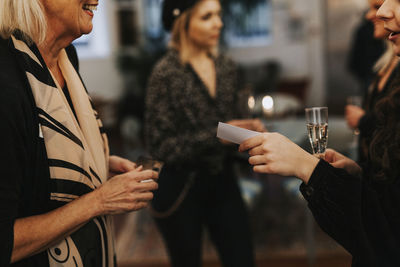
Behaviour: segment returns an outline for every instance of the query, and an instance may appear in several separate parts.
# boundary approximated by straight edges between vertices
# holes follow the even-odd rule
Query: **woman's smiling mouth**
[[[392,30],[388,38],[390,41],[393,41],[399,37],[400,32],[394,32]]]
[[[99,4],[84,4],[83,6],[83,10],[88,14],[91,16],[95,15],[94,14],[94,11],[98,10],[97,9],[97,5]]]

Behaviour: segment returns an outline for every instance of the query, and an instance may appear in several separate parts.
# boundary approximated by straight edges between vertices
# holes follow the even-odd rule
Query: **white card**
[[[231,142],[233,143],[240,144],[244,141],[248,139],[256,136],[262,134],[259,132],[253,131],[246,129],[234,126],[221,122],[219,122],[217,132],[217,137]]]

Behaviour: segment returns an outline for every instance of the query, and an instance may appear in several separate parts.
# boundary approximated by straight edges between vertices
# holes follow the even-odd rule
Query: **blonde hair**
[[[6,39],[10,38],[11,35],[17,31],[21,32],[25,40],[29,42],[34,42],[38,44],[42,43],[46,37],[47,23],[44,11],[40,0],[0,0],[0,36]]]
[[[196,4],[196,5],[182,13],[175,21],[172,28],[171,33],[171,38],[169,43],[169,47],[176,49],[180,55],[181,62],[185,64],[189,61],[191,53],[191,49],[190,49],[193,45],[188,36],[189,26],[192,15],[198,7],[199,3]],[[211,55],[216,56],[218,55],[218,48],[213,48],[208,51]]]
[[[393,45],[390,41],[386,40],[385,43],[386,49],[382,56],[378,59],[373,68],[374,71],[380,75],[384,73],[389,67],[391,63],[393,58],[397,56],[396,55],[394,51]]]

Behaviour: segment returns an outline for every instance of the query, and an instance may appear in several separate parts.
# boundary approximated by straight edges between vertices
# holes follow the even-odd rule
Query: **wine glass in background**
[[[361,108],[362,108],[362,100],[363,100],[361,96],[355,95],[353,96],[349,96],[346,98],[346,102],[348,106],[349,105],[355,106]],[[354,128],[356,129],[353,129],[353,133],[356,137],[357,136],[361,133],[360,132],[358,128]]]
[[[316,157],[320,158],[324,158],[325,154],[325,151],[327,147],[328,135],[328,107],[313,107],[311,108],[306,108],[305,111],[306,122],[307,130],[313,153]]]
[[[346,101],[348,105],[352,105],[360,107],[362,107],[362,96],[354,95],[352,96],[348,96],[346,99]]]

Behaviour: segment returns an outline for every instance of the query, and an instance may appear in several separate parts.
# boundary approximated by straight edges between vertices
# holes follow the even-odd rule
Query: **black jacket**
[[[301,191],[308,202],[311,210],[316,220],[323,230],[345,248],[353,257],[353,267],[400,267],[400,181],[390,182],[377,182],[367,178],[357,178],[350,175],[342,169],[336,169],[326,162],[321,160],[314,171],[307,185],[301,184]]]

